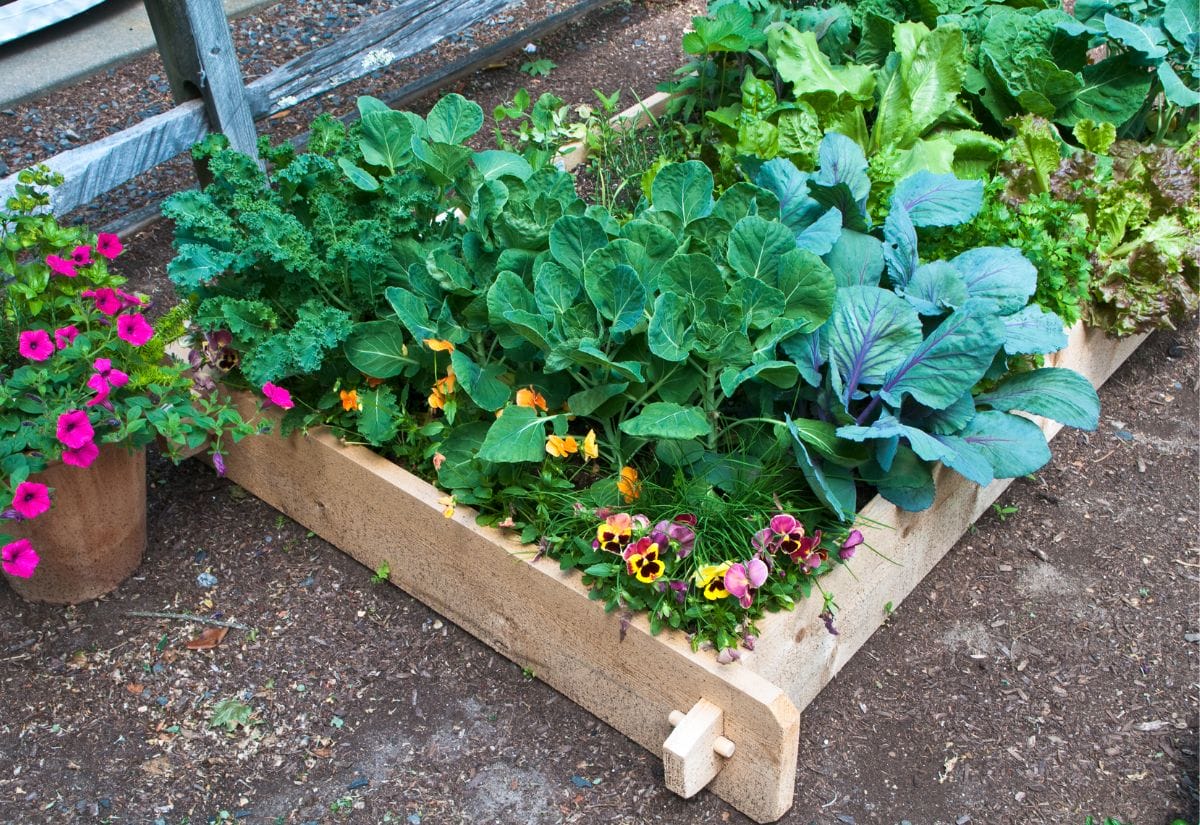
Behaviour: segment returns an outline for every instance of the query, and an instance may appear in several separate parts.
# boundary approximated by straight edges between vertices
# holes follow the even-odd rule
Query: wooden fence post
[[[178,103],[197,98],[203,99],[211,130],[223,133],[228,139],[232,148],[257,159],[257,134],[223,6],[222,0],[144,0],[174,99]],[[198,170],[204,183],[204,170]]]

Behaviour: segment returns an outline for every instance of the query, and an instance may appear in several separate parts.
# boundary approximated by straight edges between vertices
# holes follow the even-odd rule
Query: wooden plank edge
[[[762,634],[753,652],[744,653],[740,663],[782,688],[802,712],[886,620],[885,605],[898,606],[1013,480],[1000,478],[984,489],[941,466],[935,476],[939,490],[933,507],[920,513],[906,513],[878,496],[861,509],[858,519],[867,542],[891,561],[862,547],[848,567],[839,567],[822,579],[822,586],[836,597],[840,608],[837,637],[828,633],[819,615],[824,604],[820,599],[803,600],[792,612],[768,614],[760,624]],[[1078,324],[1071,328],[1068,348],[1046,359],[1048,365],[1077,369],[1099,388],[1148,336],[1114,339]],[[1039,418],[1039,424],[1050,439],[1062,428],[1060,424]]]
[[[711,652],[694,653],[681,632],[651,636],[646,618],[605,613],[600,603],[589,599],[577,573],[564,573],[552,559],[533,559],[531,550],[500,531],[475,525],[475,513],[466,507],[445,519],[438,490],[364,447],[343,445],[328,431],[318,427],[307,435],[249,438],[227,450],[227,475],[242,487],[337,546],[373,570],[387,562],[392,581],[511,660],[534,671],[536,676],[658,756],[670,731],[669,712],[691,708],[702,698],[719,706],[724,714],[724,734],[737,748],[710,786],[714,792],[759,823],[777,820],[791,806],[797,761],[799,713],[782,690],[748,669],[718,664]]]
[[[673,96],[666,92],[657,92],[613,116],[609,122],[616,128],[622,130],[642,127],[663,114]],[[585,141],[578,141],[562,146],[556,159],[565,171],[572,171],[586,161],[589,155],[589,149]]]

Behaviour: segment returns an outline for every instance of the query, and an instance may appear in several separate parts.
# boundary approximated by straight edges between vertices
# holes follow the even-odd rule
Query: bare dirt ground
[[[151,536],[145,563],[132,580],[107,599],[73,608],[32,607],[0,588],[0,823],[74,822],[187,823],[716,823],[749,821],[707,792],[683,802],[662,788],[660,761],[396,588],[371,584],[371,572],[195,461],[176,467],[154,456],[151,465]],[[1097,433],[1064,432],[1054,443],[1055,459],[1033,480],[1020,480],[939,565],[804,714],[792,824],[1079,823],[1089,814],[1136,825],[1197,821],[1198,472],[1198,354],[1194,327],[1155,335],[1103,389],[1103,420]],[[520,56],[455,88],[492,107],[520,84],[583,102],[592,89],[631,85],[643,96],[678,63],[677,35],[699,2],[620,5],[538,45],[559,66],[547,81],[519,73]],[[160,293],[171,233],[160,224],[132,238],[123,271]],[[213,649],[189,650],[185,644],[208,628],[195,623],[130,616],[131,611],[185,612],[240,622]],[[0,141],[14,138],[7,124],[27,115],[24,109],[0,119]],[[118,198],[95,221],[121,214]]]

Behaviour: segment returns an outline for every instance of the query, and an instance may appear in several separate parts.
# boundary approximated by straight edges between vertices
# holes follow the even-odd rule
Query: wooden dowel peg
[[[701,698],[687,714],[674,709],[667,718],[674,729],[664,743],[663,750],[665,783],[670,790],[685,798],[695,795],[711,781],[724,765],[724,760],[732,757],[735,751],[735,744],[723,735],[723,710],[711,702]]]

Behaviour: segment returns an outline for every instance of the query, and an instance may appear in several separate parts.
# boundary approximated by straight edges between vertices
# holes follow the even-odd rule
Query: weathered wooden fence
[[[52,203],[55,212],[63,215],[189,149],[210,132],[223,132],[237,149],[255,155],[256,131],[253,123],[418,53],[521,2],[517,0],[405,0],[328,44],[298,57],[245,86],[243,82],[221,0],[144,0],[175,100],[179,106],[96,141],[45,159],[44,163],[65,177],[65,183],[55,191]],[[562,10],[432,72],[384,97],[393,104],[424,94],[592,10],[614,0],[580,0]],[[16,173],[0,181],[0,205],[15,192]]]

